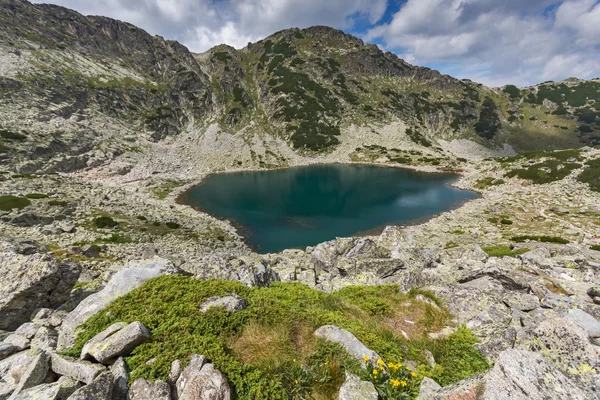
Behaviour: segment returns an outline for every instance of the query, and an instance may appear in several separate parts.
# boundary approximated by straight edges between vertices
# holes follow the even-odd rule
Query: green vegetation
[[[182,226],[181,225],[175,222],[166,222],[165,224],[168,228],[173,229],[178,229]]]
[[[600,252],[600,245],[593,245],[589,247],[591,248],[589,249],[593,250],[598,251]]]
[[[494,217],[490,217],[489,219],[488,217],[488,222],[493,223],[498,223],[498,218]]]
[[[413,142],[422,146],[427,147],[432,147],[432,143],[415,128],[407,128],[406,133]]]
[[[67,201],[55,200],[51,200],[47,203],[52,206],[57,206],[64,207],[68,205],[69,204]]]
[[[490,97],[486,97],[482,105],[480,113],[479,120],[475,125],[475,130],[480,137],[490,140],[494,138],[496,134],[499,130],[501,126],[500,120],[497,113],[497,108],[495,103]]]
[[[600,192],[600,159],[594,159],[596,160],[591,160],[586,163],[587,168],[579,175],[577,179],[581,182],[589,184],[591,190],[598,192]]]
[[[506,182],[502,179],[497,179],[493,177],[486,177],[486,178],[478,180],[475,185],[475,188],[483,190],[488,188],[492,186],[496,186],[504,184]]]
[[[509,247],[504,245],[498,245],[494,246],[490,246],[481,248],[491,257],[496,257],[501,258],[506,256],[511,257],[515,257],[518,255],[523,254],[529,251],[529,249],[525,248],[518,249],[514,250]]]
[[[113,228],[119,225],[119,223],[114,220],[110,217],[106,216],[95,218],[93,222],[96,227],[102,229],[109,228]]]
[[[172,179],[167,179],[165,182],[151,189],[152,192],[158,199],[163,200],[174,190],[186,184],[188,182]]]
[[[225,374],[232,388],[232,397],[237,399],[272,400],[295,398],[334,398],[346,370],[361,373],[357,361],[350,358],[339,346],[317,340],[312,332],[322,325],[333,324],[350,331],[387,361],[409,358],[419,365],[416,384],[422,376],[429,376],[446,385],[489,368],[484,356],[473,346],[477,341],[466,327],[444,339],[431,340],[426,333],[436,331],[449,324],[452,317],[444,308],[440,309],[401,293],[397,285],[370,287],[348,287],[333,294],[324,293],[296,283],[276,283],[267,288],[249,288],[238,282],[210,280],[206,281],[180,276],[164,276],[150,280],[117,300],[88,320],[69,354],[77,356],[86,341],[115,322],[139,320],[152,331],[153,340],[140,346],[126,359],[132,378],[167,379],[171,362],[179,358],[185,366],[191,354],[203,354]],[[223,296],[234,292],[248,301],[250,307],[238,313],[230,314],[223,309],[213,308],[202,314],[198,306],[211,296]],[[423,353],[424,348],[432,352],[438,365],[433,369],[427,366]],[[406,329],[413,340],[406,341],[400,332]],[[409,319],[416,324],[405,324],[404,319]]]
[[[529,180],[535,184],[542,184],[549,183],[564,179],[566,177],[574,170],[581,168],[582,165],[578,163],[569,163],[554,159],[548,159],[548,160],[518,169],[514,169],[506,174],[507,177],[517,177],[521,179]]]
[[[10,211],[13,209],[22,209],[32,204],[29,199],[10,195],[6,195],[4,196],[0,196],[0,210],[5,211]]]
[[[31,193],[26,195],[26,197],[29,199],[43,199],[48,198],[48,195],[39,193]]]
[[[545,98],[559,105],[563,105],[565,103],[572,107],[581,107],[586,105],[589,100],[595,100],[597,104],[600,100],[600,83],[596,82],[583,82],[575,86],[570,86],[563,84],[548,84],[540,86],[537,95],[531,92],[526,98],[527,102],[539,104],[542,105]]]
[[[516,99],[521,97],[521,93],[520,89],[513,85],[507,85],[503,90],[503,92],[509,95],[511,99]]]
[[[10,150],[10,148],[5,145],[4,144],[0,142],[0,154],[5,154],[9,152]]]
[[[502,225],[512,225],[513,223],[513,221],[509,219],[501,219],[500,222]]]
[[[111,237],[98,239],[97,242],[115,244],[122,244],[133,243],[133,239],[130,237],[125,235],[117,234],[113,234],[110,236]]]
[[[212,59],[215,60],[225,63],[226,63],[233,58],[231,56],[229,53],[225,52],[216,52],[212,55]]]
[[[4,129],[0,128],[0,137],[6,140],[16,140],[21,141],[26,139],[26,136],[22,134]]]
[[[516,236],[511,238],[511,240],[518,243],[522,243],[528,241],[534,241],[547,243],[564,244],[568,244],[569,242],[568,240],[560,237],[552,236],[546,236],[525,235],[521,236]]]

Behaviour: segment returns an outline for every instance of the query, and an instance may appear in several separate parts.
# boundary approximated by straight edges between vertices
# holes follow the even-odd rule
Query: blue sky
[[[549,80],[559,80],[574,76],[586,79],[600,77],[600,0],[307,0],[47,0],[34,2],[49,2],[75,9],[84,14],[103,15],[130,22],[152,33],[180,41],[193,51],[202,52],[217,44],[225,43],[239,48],[281,29],[317,25],[333,26],[360,37],[367,42],[377,44],[385,50],[394,52],[410,63],[430,67],[459,78],[467,78],[492,86],[499,86],[510,83],[525,86]]]

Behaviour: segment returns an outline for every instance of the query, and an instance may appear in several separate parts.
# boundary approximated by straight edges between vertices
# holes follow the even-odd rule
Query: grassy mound
[[[29,199],[10,195],[5,196],[0,196],[0,210],[5,211],[9,211],[13,209],[22,209],[32,204]]]
[[[203,354],[226,375],[232,388],[234,399],[269,399],[308,398],[335,399],[346,369],[361,373],[357,360],[351,358],[341,347],[315,339],[314,330],[323,325],[332,324],[350,331],[389,363],[398,362],[405,356],[419,364],[418,377],[431,376],[445,385],[489,368],[483,355],[472,346],[477,341],[465,327],[446,339],[429,340],[427,334],[449,324],[452,317],[444,308],[436,308],[424,302],[416,301],[413,296],[400,293],[399,286],[349,287],[333,294],[327,294],[296,283],[277,283],[268,288],[249,288],[237,282],[223,281],[203,281],[181,276],[164,276],[148,281],[139,288],[116,300],[88,321],[69,354],[77,356],[85,342],[110,325],[119,321],[131,322],[139,320],[152,330],[153,340],[138,347],[127,359],[132,378],[167,379],[172,360],[179,359],[185,364],[192,354]],[[248,300],[249,306],[245,311],[230,315],[223,309],[211,309],[203,314],[198,306],[211,296],[222,296],[234,292]],[[423,352],[426,348],[432,351],[438,364],[435,369],[427,368]],[[406,331],[412,340],[403,339],[402,331]]]

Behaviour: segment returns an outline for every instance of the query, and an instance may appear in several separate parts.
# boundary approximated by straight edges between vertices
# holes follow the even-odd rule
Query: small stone
[[[378,400],[378,393],[373,383],[361,380],[358,376],[352,374],[346,371],[346,379],[339,392],[338,400]]]
[[[99,252],[97,247],[93,245],[85,246],[82,250],[82,254],[87,257],[90,258],[99,258],[100,256],[100,252]]]
[[[8,343],[14,346],[17,350],[18,351],[16,352],[25,350],[29,348],[31,343],[31,340],[21,335],[16,334],[12,334],[10,335],[4,339],[4,343]]]
[[[17,348],[13,345],[9,343],[0,343],[0,360],[2,360],[17,352]]]
[[[315,331],[315,336],[331,342],[340,344],[351,355],[361,362],[367,361],[363,358],[367,356],[369,363],[376,363],[380,358],[378,354],[369,349],[351,333],[332,325],[325,325]]]
[[[35,323],[38,322],[47,320],[52,314],[54,310],[47,308],[40,308],[42,309],[37,309],[32,313],[31,318],[31,322]]]
[[[67,400],[112,400],[112,397],[114,385],[114,377],[110,372],[106,371],[99,375],[92,383],[81,388],[74,392]]]
[[[435,369],[436,363],[434,356],[432,352],[428,350],[424,350],[423,354],[425,359],[430,367]]]
[[[436,392],[443,387],[432,379],[427,377],[424,377],[420,385],[419,394],[416,400],[434,400]]]
[[[129,400],[171,400],[170,388],[167,382],[161,381],[156,381],[152,383],[144,379],[136,379],[132,385],[129,392]]]
[[[112,374],[114,379],[114,383],[113,394],[112,400],[127,400],[127,397],[129,388],[128,384],[129,376],[129,372],[126,364],[123,358],[119,357],[113,364],[110,368]]]
[[[31,348],[34,349],[41,350],[49,352],[54,352],[56,349],[58,337],[58,333],[53,329],[45,327],[41,327],[37,332],[35,336],[31,342]]]
[[[32,339],[35,335],[40,326],[36,324],[29,322],[23,324],[16,329],[14,333],[23,336],[28,339]]]
[[[217,307],[222,307],[226,309],[229,313],[236,313],[245,310],[248,306],[247,301],[239,296],[234,294],[230,296],[220,297],[212,297],[206,300],[200,307],[200,311],[204,313],[208,311],[210,308]]]

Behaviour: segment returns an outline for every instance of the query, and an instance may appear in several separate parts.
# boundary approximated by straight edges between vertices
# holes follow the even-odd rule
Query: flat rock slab
[[[91,384],[97,376],[104,372],[107,369],[103,365],[95,364],[85,361],[81,361],[68,357],[56,354],[52,354],[51,359],[51,363],[52,371],[61,376],[66,376],[87,384]]]
[[[66,399],[81,386],[81,383],[68,377],[61,377],[56,383],[39,385],[24,391],[14,398],[14,400],[62,400]]]
[[[11,398],[15,397],[23,391],[43,383],[49,371],[49,362],[50,358],[47,353],[41,352],[32,359],[29,365],[25,370],[21,377],[17,386],[12,394]]]
[[[171,400],[171,390],[169,384],[163,381],[156,381],[152,383],[144,379],[136,379],[129,390],[129,400]]]
[[[378,400],[378,393],[372,382],[363,381],[357,376],[350,373],[346,372],[346,379],[339,392],[339,400]]]
[[[570,309],[566,315],[566,319],[581,327],[583,329],[593,338],[597,338],[600,337],[600,322],[591,315],[586,312],[579,309]]]
[[[8,357],[18,351],[17,347],[9,343],[0,343],[0,360],[2,360]]]
[[[589,395],[579,388],[577,381],[568,376],[554,365],[544,359],[540,354],[511,349],[505,351],[500,354],[495,366],[485,381],[485,390],[480,400],[504,400],[508,399],[515,400],[583,400],[590,399]]]
[[[343,347],[353,356],[360,361],[363,362],[365,356],[369,358],[370,362],[374,363],[380,358],[378,354],[369,349],[351,333],[332,325],[325,325],[315,331],[315,336],[331,342],[340,344]]]
[[[123,323],[118,323],[111,326],[104,331],[97,335],[85,344],[82,350],[81,359],[85,359],[92,358],[101,363],[107,365],[112,363],[117,357],[128,355],[139,345],[151,339],[151,333],[144,325],[137,321],[126,325]]]
[[[59,330],[58,347],[58,351],[66,350],[72,347],[77,333],[77,327],[84,323],[89,318],[105,307],[115,299],[128,293],[143,284],[146,280],[166,274],[174,274],[179,272],[170,261],[159,259],[153,259],[131,264],[125,269],[118,272],[113,276],[104,289],[97,293],[91,295],[83,300],[64,320]]]

